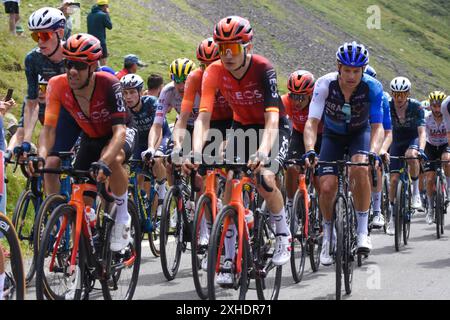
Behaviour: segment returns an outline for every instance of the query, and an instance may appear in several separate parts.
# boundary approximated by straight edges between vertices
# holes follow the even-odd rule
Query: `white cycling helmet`
[[[30,31],[46,30],[47,29],[56,30],[61,28],[63,29],[66,23],[66,19],[62,11],[58,9],[49,7],[45,7],[40,9],[39,9],[32,13],[29,18],[28,23],[28,27]]]
[[[396,77],[391,81],[390,86],[391,90],[395,92],[406,92],[410,90],[411,88],[411,82],[405,77]]]
[[[135,74],[128,74],[124,76],[123,76],[120,81],[123,90],[124,89],[137,89],[139,92],[143,89],[144,81],[139,75]]]
[[[38,84],[41,85],[46,85],[48,84],[48,80],[47,82],[39,73],[38,78]]]

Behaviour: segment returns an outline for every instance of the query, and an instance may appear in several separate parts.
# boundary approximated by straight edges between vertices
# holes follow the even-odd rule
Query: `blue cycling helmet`
[[[362,67],[366,66],[369,62],[369,53],[367,49],[361,44],[356,43],[356,41],[349,43],[344,43],[344,45],[340,46],[336,53],[337,60],[340,64],[352,67]]]
[[[367,65],[364,71],[364,73],[365,73],[373,77],[373,78],[377,78],[377,74],[374,68],[369,65]]]
[[[109,74],[115,75],[115,71],[110,67],[106,66],[102,66],[98,68],[97,71],[101,71],[111,73]]]

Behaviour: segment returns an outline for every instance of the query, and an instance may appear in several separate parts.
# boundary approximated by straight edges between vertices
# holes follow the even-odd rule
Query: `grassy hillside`
[[[317,77],[335,69],[334,54],[338,45],[345,41],[356,39],[365,43],[371,51],[371,63],[377,70],[383,83],[387,85],[393,77],[400,74],[411,78],[416,96],[421,100],[429,90],[440,88],[449,91],[447,78],[450,73],[450,21],[448,13],[450,4],[449,0],[406,0],[401,2],[385,0],[337,0],[317,1],[295,0],[224,0],[220,1],[172,0],[111,0],[110,10],[114,29],[106,32],[110,56],[108,64],[116,70],[122,69],[123,56],[130,53],[136,53],[149,65],[138,72],[144,79],[152,72],[160,72],[168,82],[168,65],[174,58],[183,57],[195,59],[195,48],[202,39],[211,35],[213,23],[227,14],[237,14],[250,18],[255,32],[255,52],[268,56],[278,71],[280,91],[284,92],[286,79],[290,72],[298,68],[305,68],[313,71]],[[0,96],[4,96],[8,87],[15,88],[14,98],[21,106],[26,87],[23,63],[26,53],[35,46],[27,31],[23,37],[10,38],[7,29],[7,15],[0,9]],[[21,5],[22,24],[26,30],[27,17],[35,10],[46,5],[58,6],[60,0],[24,0]],[[368,30],[365,22],[369,16],[365,9],[374,3],[381,8],[381,30]],[[19,175],[15,178],[8,172],[10,178],[8,212],[12,212],[15,201],[24,181]],[[86,18],[95,0],[82,0],[81,26],[73,32],[86,32]],[[13,112],[18,116],[19,107]]]

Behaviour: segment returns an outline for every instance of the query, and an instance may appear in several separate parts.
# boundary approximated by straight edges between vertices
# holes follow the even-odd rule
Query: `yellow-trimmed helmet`
[[[97,3],[95,4],[100,5],[109,5],[109,0],[97,0]]]
[[[444,92],[440,91],[434,91],[430,93],[428,99],[429,97],[430,104],[436,103],[440,104],[446,98],[446,94]]]
[[[190,72],[195,68],[195,64],[192,60],[185,58],[178,58],[171,63],[169,67],[169,71],[172,82],[173,81],[177,83],[185,82]]]

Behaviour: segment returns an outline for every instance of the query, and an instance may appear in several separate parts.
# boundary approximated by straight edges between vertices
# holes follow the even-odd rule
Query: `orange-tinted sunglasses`
[[[36,42],[40,41],[38,40],[40,39],[44,42],[48,41],[52,36],[53,32],[54,31],[48,31],[44,32],[40,31],[34,31],[36,32],[32,32],[31,35],[32,39]]]
[[[238,43],[223,43],[219,44],[219,54],[221,55],[225,55],[230,54],[234,56],[238,55],[243,52],[244,47],[242,44]]]
[[[408,96],[409,92],[393,92],[392,90],[392,96],[398,98],[404,98]]]

